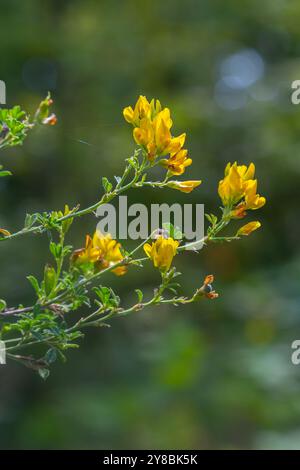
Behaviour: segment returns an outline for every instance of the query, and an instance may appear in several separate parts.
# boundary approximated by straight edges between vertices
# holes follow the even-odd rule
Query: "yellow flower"
[[[4,236],[5,237],[10,236],[11,234],[8,230],[1,228],[0,229],[0,234]]]
[[[258,209],[265,205],[266,201],[265,197],[263,197],[256,193],[257,189],[257,180],[252,180],[250,181],[249,181],[246,187],[245,194],[245,209],[249,209],[253,210]]]
[[[123,260],[123,256],[121,252],[121,244],[112,238],[110,234],[104,235],[100,232],[96,231],[93,237],[93,246],[99,250],[100,255],[98,260],[99,266],[102,269],[110,266]],[[111,271],[118,275],[122,275],[126,273],[127,269],[126,266],[120,266]]]
[[[97,270],[101,270],[109,267],[123,260],[124,258],[121,252],[121,244],[112,238],[110,234],[104,235],[100,232],[96,231],[92,239],[88,234],[86,237],[86,243],[84,248],[74,251],[72,257],[72,261],[76,264],[80,265],[88,263],[92,263]],[[121,275],[125,274],[127,270],[126,266],[119,266],[112,270],[116,275]]]
[[[135,106],[134,109],[130,106],[126,107],[123,111],[123,115],[126,121],[136,126],[140,125],[140,120],[144,118],[149,116],[150,110],[150,104],[145,96],[139,96],[139,97]]]
[[[246,187],[244,196],[244,200],[237,205],[234,209],[231,214],[233,218],[243,218],[247,214],[246,210],[255,210],[260,208],[264,206],[266,202],[266,198],[256,193],[257,187],[257,180],[250,180],[246,182]]]
[[[200,180],[190,180],[188,181],[169,181],[166,185],[166,186],[180,191],[185,193],[189,193],[203,182]]]
[[[241,236],[239,235],[247,236],[253,232],[254,231],[261,227],[261,223],[258,221],[252,221],[241,227],[237,232],[236,236]]]
[[[169,270],[172,263],[173,257],[176,255],[179,242],[171,238],[166,238],[159,236],[156,241],[151,244],[147,243],[144,246],[144,250],[147,256],[152,259],[154,266],[162,270]]]
[[[74,262],[79,265],[84,264],[89,262],[93,263],[96,262],[100,255],[99,251],[100,250],[94,247],[93,246],[93,241],[90,235],[86,235],[86,237],[85,248],[82,248],[74,251],[71,258],[72,262]]]
[[[132,124],[136,127],[139,126],[142,119],[146,118],[152,120],[161,110],[161,104],[159,100],[152,99],[150,104],[145,96],[140,95],[134,108],[134,109],[130,106],[126,107],[123,111],[123,115],[126,121]]]
[[[241,199],[244,193],[243,179],[241,175],[241,171],[236,162],[231,166],[230,163],[226,166],[224,179],[219,182],[218,192],[223,202],[224,206],[236,203]]]
[[[160,163],[163,166],[168,169],[169,172],[174,175],[180,175],[184,173],[186,167],[191,165],[192,163],[192,159],[187,157],[188,152],[186,149],[182,149],[177,152],[178,153],[171,154],[169,158],[161,160]]]
[[[225,177],[229,174],[232,167],[236,167],[237,170],[242,179],[245,181],[249,180],[254,178],[255,170],[255,165],[252,163],[250,163],[248,168],[246,165],[237,165],[236,161],[232,166],[229,162],[227,165],[225,169]]]
[[[134,139],[138,145],[140,145],[146,149],[147,149],[148,153],[152,152],[150,148],[151,142],[153,146],[154,138],[154,131],[152,121],[147,118],[143,118],[140,122],[139,127],[135,127],[133,131],[133,135]]]
[[[183,147],[185,140],[186,134],[184,133],[177,137],[172,137],[170,130],[172,123],[169,110],[166,108],[158,114],[153,120],[154,140],[153,144],[156,146],[155,155],[165,155],[179,151]]]
[[[177,137],[172,137],[170,130],[172,122],[170,118],[169,110],[166,108],[156,116],[153,121],[147,118],[143,118],[140,123],[140,126],[134,129],[133,134],[136,143],[144,147],[148,154],[149,159],[152,159],[158,156],[162,156],[178,152],[184,145],[186,134],[184,133]]]
[[[151,160],[159,156],[173,155],[180,151],[184,145],[186,134],[184,133],[177,137],[173,137],[170,130],[173,124],[170,115],[170,110],[167,108],[162,109],[160,101],[152,99],[150,103],[145,96],[140,96],[134,108],[129,106],[124,109],[123,113],[125,120],[134,125],[133,136],[137,144],[140,145],[147,151],[148,157]]]
[[[229,206],[238,204],[232,211],[231,216],[234,218],[241,218],[245,216],[248,209],[254,210],[262,207],[266,203],[266,199],[258,194],[257,193],[257,180],[254,180],[255,166],[252,162],[248,167],[244,165],[237,165],[236,161],[232,166],[229,162],[225,169],[225,174],[224,179],[219,182],[218,193],[222,200],[224,206]]]

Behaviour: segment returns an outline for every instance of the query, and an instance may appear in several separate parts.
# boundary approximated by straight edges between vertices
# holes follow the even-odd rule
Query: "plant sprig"
[[[198,250],[209,243],[230,242],[250,233],[260,227],[259,221],[250,222],[241,228],[233,235],[228,236],[221,234],[233,219],[242,219],[246,214],[246,210],[258,209],[266,200],[256,192],[257,182],[254,178],[254,165],[227,164],[224,179],[219,182],[218,192],[222,201],[221,216],[206,214],[209,225],[204,239],[183,243],[184,235],[169,223],[153,233],[127,253],[109,234],[103,235],[96,232],[92,238],[87,234],[85,247],[76,250],[66,242],[68,233],[73,222],[83,216],[94,213],[101,205],[106,204],[130,189],[149,187],[160,189],[169,188],[188,193],[201,184],[200,180],[177,181],[170,178],[183,174],[192,161],[184,148],[185,134],[173,138],[171,132],[172,122],[168,108],[162,109],[160,102],[153,100],[149,103],[145,97],[140,97],[134,109],[127,107],[124,111],[124,118],[134,127],[133,134],[138,146],[132,156],[127,158],[123,173],[112,182],[102,176],[102,194],[92,205],[82,209],[78,205],[71,210],[66,204],[64,211],[53,211],[26,215],[23,229],[11,234],[4,228],[0,228],[0,241],[13,239],[26,234],[42,234],[47,232],[50,238],[49,249],[53,262],[45,264],[42,280],[32,275],[27,277],[34,290],[36,299],[31,306],[8,307],[5,300],[0,299],[0,339],[5,342],[8,358],[37,371],[44,380],[48,377],[51,364],[58,360],[66,361],[65,351],[79,347],[78,341],[84,337],[83,330],[89,327],[108,327],[112,319],[135,314],[147,308],[165,305],[177,306],[196,302],[205,297],[211,299],[218,297],[212,285],[214,276],[209,274],[191,296],[182,295],[177,277],[181,274],[172,266],[174,256],[187,250]],[[136,288],[137,301],[128,307],[122,305],[122,301],[111,288],[98,283],[109,273],[123,276],[130,267],[142,268],[146,261],[151,261],[160,273],[161,279],[151,298],[146,301],[144,291]],[[0,148],[21,144],[30,129],[38,123],[55,124],[56,118],[49,110],[52,101],[49,94],[41,103],[32,120],[18,107],[0,113]],[[148,174],[157,164],[166,169],[165,177],[157,181],[148,180]],[[88,312],[74,320],[71,314],[80,308]],[[142,249],[146,255],[137,257],[137,252]],[[18,354],[24,349],[30,351],[29,355]],[[10,172],[0,171],[0,176],[5,176]]]

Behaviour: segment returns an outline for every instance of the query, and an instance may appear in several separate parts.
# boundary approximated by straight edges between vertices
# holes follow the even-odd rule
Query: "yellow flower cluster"
[[[233,211],[232,216],[240,219],[246,215],[246,210],[253,210],[261,208],[265,204],[266,199],[258,194],[257,193],[257,181],[254,177],[255,173],[255,166],[252,162],[248,167],[245,165],[238,165],[236,161],[232,166],[229,162],[225,169],[225,178],[219,182],[218,191],[224,206],[235,206]]]
[[[159,236],[156,241],[151,244],[147,243],[144,246],[144,250],[146,254],[153,262],[154,266],[162,270],[169,270],[173,260],[174,256],[176,255],[179,242],[170,237],[165,239],[163,236]]]
[[[124,119],[134,126],[133,136],[137,144],[142,146],[147,153],[148,159],[151,161],[158,157],[169,156],[169,158],[159,161],[171,174],[180,175],[184,173],[186,167],[192,164],[192,159],[188,158],[188,154],[187,150],[183,148],[185,142],[186,134],[184,133],[176,137],[171,136],[171,128],[173,123],[170,114],[169,108],[162,108],[160,101],[153,99],[149,102],[145,96],[140,96],[135,105],[134,110],[130,105],[123,110]]]
[[[265,197],[261,196],[257,193],[257,181],[254,177],[255,173],[255,166],[252,162],[248,167],[245,165],[238,165],[237,162],[233,164],[228,163],[225,169],[225,174],[224,179],[219,182],[218,193],[222,200],[224,207],[232,208],[230,214],[232,218],[242,219],[247,214],[246,210],[255,210],[260,208],[265,205],[266,201]],[[244,235],[248,235],[259,228],[261,225],[259,221],[254,221],[245,225],[238,230],[237,236]]]
[[[74,251],[72,258],[73,263],[79,266],[89,263],[92,263],[97,271],[102,270],[122,261],[124,257],[121,252],[121,244],[112,238],[110,234],[104,235],[98,231],[96,231],[92,239],[88,234],[86,237],[86,243],[84,248]],[[112,270],[118,276],[125,274],[127,270],[126,266],[119,266]]]

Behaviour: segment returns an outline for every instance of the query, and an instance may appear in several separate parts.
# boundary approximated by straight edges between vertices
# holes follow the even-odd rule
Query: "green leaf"
[[[142,303],[143,299],[143,292],[139,289],[135,289],[135,293],[136,292],[138,297],[139,303]]]
[[[0,299],[0,312],[1,312],[6,309],[7,305],[5,301],[6,300]]]
[[[6,170],[2,171],[0,171],[0,177],[11,176],[12,174],[10,171]]]
[[[120,303],[120,299],[114,292],[111,288],[100,286],[101,287],[97,287],[93,288],[93,289],[97,296],[100,300],[102,305],[107,308],[110,309],[118,307]]]
[[[44,285],[45,293],[47,296],[51,293],[54,288],[56,284],[56,273],[55,269],[51,266],[50,265],[46,265],[44,271]]]
[[[56,259],[60,258],[62,251],[62,245],[60,243],[56,244],[56,243],[51,241],[49,247],[51,253],[54,257]]]
[[[126,160],[131,167],[135,169],[137,169],[139,165],[138,160],[136,157],[132,156],[127,159]]]
[[[33,226],[33,225],[36,221],[38,217],[38,214],[26,214],[24,225],[24,228],[28,229],[29,228]]]
[[[38,281],[34,276],[30,275],[28,276],[27,277],[27,278],[31,284],[35,291],[38,296],[40,296],[41,292],[41,291]]]
[[[108,193],[110,192],[113,187],[112,183],[109,182],[108,178],[104,177],[102,177],[102,185],[104,189],[105,192]]]
[[[206,219],[210,222],[212,226],[215,226],[218,220],[217,216],[216,216],[213,214],[205,214]]]

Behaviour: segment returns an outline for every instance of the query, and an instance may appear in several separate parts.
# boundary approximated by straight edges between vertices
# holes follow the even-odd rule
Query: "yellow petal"
[[[0,229],[0,233],[6,237],[6,236],[10,236],[11,234],[8,230],[1,228]]]
[[[143,248],[145,252],[148,257],[151,257],[152,245],[151,245],[148,243],[146,243],[143,247]]]
[[[129,107],[124,108],[123,113],[123,115],[125,119],[128,123],[132,123],[133,121],[133,116],[134,112],[131,106],[127,106]]]
[[[249,180],[249,179],[253,179],[255,174],[255,167],[254,163],[251,162],[247,170],[244,175],[244,179]]]
[[[182,192],[189,193],[194,189],[199,186],[202,182],[201,180],[192,180],[188,181],[169,181],[166,186],[171,188],[174,189],[178,190]]]
[[[167,153],[174,153],[179,152],[179,151],[183,146],[185,142],[186,134],[184,133],[179,136],[171,139],[171,140],[166,150]]]
[[[237,232],[236,236],[247,236],[253,232],[254,231],[261,227],[261,223],[258,221],[252,221],[241,227]]]

